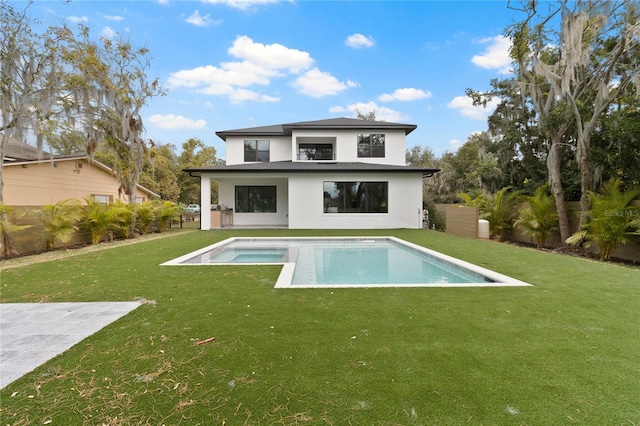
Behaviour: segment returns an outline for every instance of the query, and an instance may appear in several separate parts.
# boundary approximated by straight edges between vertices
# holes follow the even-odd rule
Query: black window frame
[[[277,213],[277,185],[236,185],[234,190],[235,198],[235,213]],[[272,190],[273,194],[267,193]]]
[[[388,214],[389,206],[389,183],[386,181],[323,181],[323,211],[330,214],[339,213],[345,213]]]
[[[298,146],[298,159],[307,161],[322,160],[334,160],[334,148],[333,144],[329,143],[300,143]]]
[[[262,139],[248,139],[244,141],[244,162],[270,162],[270,140]]]
[[[385,151],[386,139],[384,133],[362,133],[357,135],[357,154],[358,158],[385,158]]]

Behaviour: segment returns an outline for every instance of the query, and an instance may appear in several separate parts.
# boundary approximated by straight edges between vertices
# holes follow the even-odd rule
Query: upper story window
[[[358,157],[366,157],[385,158],[385,134],[358,134]]]
[[[244,140],[244,162],[270,162],[270,140]]]
[[[334,160],[333,153],[333,144],[309,143],[299,143],[298,160]]]

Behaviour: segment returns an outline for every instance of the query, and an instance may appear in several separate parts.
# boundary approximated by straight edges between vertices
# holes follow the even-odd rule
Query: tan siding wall
[[[84,160],[46,162],[27,164],[25,168],[20,165],[5,166],[3,170],[4,176],[4,201],[7,206],[40,206],[55,203],[62,200],[71,199],[83,200],[95,194],[112,196],[114,200],[119,198],[118,192],[119,184],[115,176],[103,168],[95,164],[91,164]],[[149,201],[149,194],[145,191],[139,191],[139,196]],[[82,168],[76,167],[77,163],[81,164]],[[123,201],[127,202],[126,196]]]

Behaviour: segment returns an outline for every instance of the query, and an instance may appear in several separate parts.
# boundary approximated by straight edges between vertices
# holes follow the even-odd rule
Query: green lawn
[[[640,425],[640,270],[487,241],[463,239],[425,230],[345,231],[238,230],[193,232],[1,272],[1,302],[131,301],[141,297],[158,303],[144,305],[1,391],[0,424],[97,425],[225,425],[456,425],[461,424],[484,425]],[[531,283],[534,287],[469,288],[273,289],[280,266],[236,266],[162,267],[158,264],[231,236],[299,236],[304,235],[392,235]],[[196,346],[195,341],[215,336],[215,342]]]

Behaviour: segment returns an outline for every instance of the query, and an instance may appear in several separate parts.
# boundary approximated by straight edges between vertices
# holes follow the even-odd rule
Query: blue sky
[[[506,77],[509,70],[508,41],[501,36],[505,27],[522,16],[507,7],[507,1],[280,1],[276,0],[130,1],[78,1],[67,4],[59,0],[34,3],[28,10],[46,22],[81,23],[91,28],[92,35],[113,38],[123,35],[135,45],[148,47],[153,55],[149,78],[158,77],[167,91],[167,96],[152,99],[142,113],[148,137],[158,142],[174,144],[178,148],[192,136],[217,149],[219,158],[226,156],[224,142],[215,135],[216,131],[275,124],[340,117],[355,117],[356,108],[364,114],[374,109],[378,120],[415,124],[419,127],[407,137],[407,149],[417,145],[430,147],[436,155],[455,150],[474,132],[486,130],[486,116],[492,109],[473,108],[464,89],[487,90],[492,78]]]

